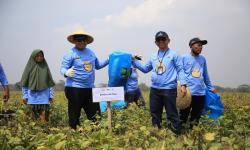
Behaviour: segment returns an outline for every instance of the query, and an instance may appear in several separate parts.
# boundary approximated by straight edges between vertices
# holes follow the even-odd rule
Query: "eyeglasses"
[[[82,42],[86,40],[87,39],[83,36],[78,36],[80,37],[76,37],[73,39],[77,42]]]
[[[156,42],[165,41],[167,40],[166,37],[158,37],[156,40]]]

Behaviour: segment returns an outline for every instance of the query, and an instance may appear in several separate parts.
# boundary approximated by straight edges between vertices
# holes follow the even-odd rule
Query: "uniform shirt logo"
[[[197,68],[193,68],[192,71],[192,76],[196,78],[200,77],[201,75],[200,70]]]
[[[168,60],[169,59],[173,58],[171,56],[167,56]]]
[[[80,56],[75,56],[74,60],[75,58],[75,60],[80,59]]]
[[[90,61],[83,61],[84,69],[87,71],[92,71],[93,67]]]
[[[192,65],[192,63],[190,62],[188,62],[187,65]]]

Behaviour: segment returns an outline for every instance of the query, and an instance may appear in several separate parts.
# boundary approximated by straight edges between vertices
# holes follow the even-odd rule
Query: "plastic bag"
[[[125,87],[127,80],[128,76],[129,76],[131,71],[130,70],[132,62],[132,55],[128,53],[118,51],[111,53],[109,56],[109,68],[108,72],[109,78],[108,86],[110,87],[114,87],[121,86]]]
[[[111,102],[111,108],[120,109],[124,108],[126,105],[125,101],[119,100],[121,101],[115,101]],[[101,112],[105,112],[107,109],[107,102],[106,101],[102,101],[101,103],[100,101],[100,108]]]
[[[222,102],[221,101],[220,95],[209,91],[210,90],[206,90],[205,101],[205,112],[209,112],[209,118],[214,119],[218,119],[221,114],[222,114],[224,110],[224,106]]]
[[[109,79],[108,86],[111,87],[116,87],[123,86],[125,89],[127,80],[131,73],[131,68],[130,70],[132,63],[132,56],[131,54],[119,51],[118,51],[111,53],[109,56],[109,66],[108,71]],[[125,107],[126,105],[125,101],[121,100],[117,100],[119,101],[112,101],[111,104],[111,108],[120,109]],[[102,101],[101,103],[100,101],[100,108],[101,112],[105,112],[107,108],[107,103],[106,101]]]

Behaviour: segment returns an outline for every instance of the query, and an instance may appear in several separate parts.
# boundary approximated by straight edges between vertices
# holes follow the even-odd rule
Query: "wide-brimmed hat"
[[[94,38],[87,32],[81,28],[82,29],[78,29],[73,32],[67,37],[68,41],[74,44],[75,44],[75,42],[74,37],[77,36],[81,36],[81,35],[87,38],[86,39],[86,40],[88,44],[92,43],[94,40]]]

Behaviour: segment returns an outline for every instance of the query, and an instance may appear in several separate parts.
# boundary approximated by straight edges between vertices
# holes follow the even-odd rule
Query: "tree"
[[[244,84],[240,85],[239,85],[237,89],[238,92],[250,92],[250,85]]]

